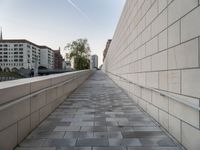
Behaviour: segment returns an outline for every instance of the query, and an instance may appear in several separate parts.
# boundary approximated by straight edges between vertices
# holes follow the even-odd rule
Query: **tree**
[[[74,59],[74,66],[76,70],[80,70],[89,69],[90,67],[90,59],[89,61],[90,53],[90,48],[88,42],[88,40],[86,39],[79,39],[77,40],[67,44],[68,45],[64,48],[69,51],[69,56],[70,60],[73,59]]]

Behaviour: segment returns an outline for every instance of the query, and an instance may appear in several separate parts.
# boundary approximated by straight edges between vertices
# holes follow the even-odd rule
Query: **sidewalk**
[[[103,73],[98,71],[78,89],[58,108],[20,144],[17,150],[179,150],[176,144],[158,127],[156,123],[143,112],[138,107],[132,100]]]

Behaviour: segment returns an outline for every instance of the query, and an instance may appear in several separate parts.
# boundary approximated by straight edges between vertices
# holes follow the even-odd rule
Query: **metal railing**
[[[149,87],[146,87],[132,82],[123,77],[120,76],[116,74],[114,74],[110,72],[106,71],[107,72],[117,77],[118,77],[128,83],[133,84],[141,88],[153,91],[160,94],[162,96],[167,97],[173,100],[183,104],[196,110],[200,111],[200,107],[197,106],[193,104],[177,98],[178,97],[176,97],[172,95],[167,92],[161,91],[157,89]]]

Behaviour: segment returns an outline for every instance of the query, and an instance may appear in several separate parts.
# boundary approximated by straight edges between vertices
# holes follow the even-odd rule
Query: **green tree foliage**
[[[89,69],[90,67],[90,62],[89,58],[90,54],[90,48],[88,42],[88,40],[86,39],[79,39],[77,40],[67,44],[66,49],[69,50],[69,58],[72,59],[73,57],[74,61],[74,66],[76,70],[80,70]]]

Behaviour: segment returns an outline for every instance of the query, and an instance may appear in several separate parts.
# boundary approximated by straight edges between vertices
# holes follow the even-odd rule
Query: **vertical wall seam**
[[[180,120],[180,142],[182,145],[182,120]]]
[[[17,144],[19,144],[19,138],[18,140],[19,134],[19,121],[16,122],[17,130]]]
[[[157,107],[158,111],[158,121],[161,125],[162,126],[160,119],[160,109],[158,108]]]
[[[169,46],[169,43],[168,45],[169,39],[168,41],[169,32],[168,34],[169,30],[168,32],[169,28],[169,7],[172,2],[169,4],[168,3],[167,10],[167,30],[166,28],[167,32],[167,90],[169,90],[169,86],[168,73],[168,59],[169,55],[168,57],[169,53],[169,48],[168,50]],[[169,109],[169,104],[168,106],[168,111]]]
[[[199,112],[199,130],[200,128],[200,110]],[[199,101],[199,108],[200,106],[200,99],[198,99]]]
[[[181,23],[182,19],[180,19],[179,22],[179,27],[180,27],[179,31],[179,35],[180,41],[179,39],[180,45],[182,41],[181,36]]]
[[[180,70],[180,94],[182,94],[182,70]]]
[[[200,37],[198,37],[198,67],[200,67]]]

